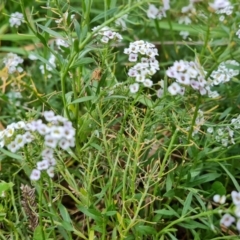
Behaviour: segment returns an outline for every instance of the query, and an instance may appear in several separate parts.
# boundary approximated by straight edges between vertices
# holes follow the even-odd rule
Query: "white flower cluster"
[[[207,132],[213,135],[215,140],[220,143],[225,147],[228,147],[229,144],[235,144],[234,137],[234,131],[228,126],[226,127],[220,127],[216,129],[212,128],[214,127],[209,127],[207,128]]]
[[[67,41],[60,38],[56,39],[55,41],[58,48],[59,49],[61,50],[61,46],[65,47],[66,48],[70,47],[69,46],[68,42]]]
[[[231,192],[232,202],[234,206],[233,210],[233,214],[231,215],[230,213],[227,213],[223,215],[220,221],[220,224],[227,228],[231,226],[236,220],[237,219],[236,227],[240,233],[240,192],[234,191]],[[221,196],[217,194],[218,195],[214,195],[213,200],[215,202],[220,204],[224,204],[226,201],[226,197],[225,195]],[[232,216],[233,215],[234,215],[234,217]]]
[[[194,5],[196,1],[194,0],[190,0],[189,5],[182,7],[181,12],[183,14],[185,14],[179,18],[178,22],[179,24],[190,25],[192,22],[191,17],[195,18],[196,12],[195,5]],[[185,39],[189,36],[189,32],[187,31],[180,31],[179,35],[182,36],[183,39]]]
[[[8,73],[11,74],[17,72],[21,73],[23,70],[23,68],[18,64],[22,64],[24,60],[16,54],[12,53],[8,53],[6,57],[3,59],[3,63],[4,63],[6,68],[8,69]]]
[[[137,83],[130,85],[130,90],[132,93],[136,93],[139,89],[139,83],[144,83],[142,84],[146,87],[152,87],[153,83],[149,78],[156,73],[159,68],[159,63],[154,56],[158,55],[158,51],[154,44],[140,40],[132,43],[130,43],[129,48],[125,48],[124,53],[129,55],[129,61],[132,62],[136,62],[139,60],[141,61],[129,69],[128,74],[131,77],[135,78],[135,79]]]
[[[24,17],[22,13],[16,12],[14,14],[13,12],[10,16],[9,22],[11,27],[15,27],[18,28],[24,21]]]
[[[118,42],[121,42],[123,38],[122,37],[120,34],[114,31],[108,27],[106,26],[100,29],[99,28],[101,27],[97,26],[93,28],[92,27],[92,31],[96,32],[96,34],[94,34],[94,36],[99,35],[101,36],[101,42],[106,44],[107,43],[111,40],[114,40]]]
[[[229,0],[214,0],[214,2],[213,3],[209,3],[209,5],[216,13],[217,14],[221,15],[219,19],[220,21],[224,21],[225,17],[224,15],[231,15],[233,11],[233,4],[232,6]]]
[[[27,123],[21,121],[8,125],[6,129],[0,132],[0,147],[6,146],[10,151],[14,153],[21,149],[27,144],[32,143],[36,136],[44,138],[44,145],[42,153],[42,160],[37,163],[37,168],[33,170],[30,179],[33,180],[37,180],[40,178],[41,170],[47,170],[48,175],[53,178],[53,172],[56,161],[53,156],[53,152],[55,148],[59,147],[64,150],[75,146],[75,130],[72,125],[72,123],[65,118],[61,116],[55,116],[52,111],[45,111],[43,115],[47,123],[43,123],[41,119]]]
[[[48,62],[52,65],[50,66],[51,65],[46,65],[46,69],[49,73],[50,72],[54,69],[52,68],[56,68],[55,60],[56,60],[55,56],[52,54],[51,53],[49,60],[48,58]],[[39,69],[40,69],[41,72],[44,76],[45,72],[45,67],[44,65],[40,65]],[[47,77],[50,78],[52,77],[52,74],[48,73]]]
[[[172,95],[178,95],[176,94],[184,95],[185,91],[185,87],[189,86],[193,89],[197,91],[202,95],[206,95],[206,94],[211,98],[215,98],[219,96],[217,92],[215,91],[211,91],[209,82],[205,80],[206,71],[204,71],[203,67],[196,61],[192,61],[190,62],[182,60],[178,61],[175,61],[173,65],[167,69],[166,73],[168,77],[173,78],[177,81],[173,82],[168,88],[169,93]]]
[[[154,5],[153,4],[149,4],[149,7],[147,11],[147,17],[150,19],[157,19],[161,20],[161,19],[166,17],[166,11],[170,8],[168,4],[168,7],[166,4],[166,8],[162,7],[158,8]]]
[[[239,69],[240,64],[234,60],[229,60],[224,62],[223,62],[219,65],[218,69],[212,72],[210,76],[213,80],[210,82],[209,82],[211,86],[216,85],[218,85],[222,83],[229,82],[233,77],[238,75],[239,74],[239,70],[236,69],[237,68]],[[234,70],[233,67],[235,68]]]

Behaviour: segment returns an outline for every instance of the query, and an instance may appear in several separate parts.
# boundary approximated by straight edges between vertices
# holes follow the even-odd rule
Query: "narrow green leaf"
[[[227,116],[232,110],[233,108],[232,107],[228,107],[225,111],[222,112],[219,118],[219,120],[221,120]]]
[[[217,163],[221,166],[231,179],[237,191],[240,192],[240,187],[237,181],[234,177],[228,170],[224,165],[219,162]]]
[[[192,192],[189,192],[189,193],[184,204],[182,212],[182,216],[186,215],[186,214],[190,209],[191,208],[190,205],[191,207],[192,197],[193,196]]]
[[[212,188],[216,194],[218,194],[222,196],[222,195],[226,195],[226,189],[222,183],[218,181],[216,181],[212,184]]]
[[[74,63],[70,68],[71,69],[73,69],[82,65],[88,64],[94,62],[94,60],[92,58],[88,57],[84,58],[80,58],[82,59],[78,60],[75,62]]]
[[[2,148],[0,148],[0,151],[9,157],[22,161],[23,161],[23,160],[22,156],[11,152]]]
[[[154,228],[150,226],[140,225],[136,225],[135,228],[137,231],[139,233],[143,235],[155,234],[157,233],[155,228]]]
[[[179,217],[179,215],[172,209],[168,210],[166,209],[163,209],[154,211],[156,213],[162,215],[170,216],[174,216]]]
[[[80,25],[76,19],[74,19],[73,22],[74,26],[77,36],[77,37],[80,42],[81,34],[81,30]]]
[[[109,16],[109,15],[113,15],[118,9],[118,7],[114,7],[116,8],[109,9],[108,11],[104,12],[101,13],[94,18],[92,19],[91,23],[95,22],[99,20]]]
[[[94,101],[98,99],[98,97],[96,96],[84,96],[86,97],[79,98],[70,103],[71,104],[80,103],[89,101],[93,101],[94,99]]]
[[[0,183],[0,195],[5,191],[6,191],[14,186],[14,185],[12,182],[8,183],[7,183],[3,181],[1,182]]]
[[[33,240],[45,240],[45,238],[46,237],[42,236],[42,232],[40,224],[39,226],[37,226],[35,230],[34,229]]]
[[[63,36],[57,32],[52,30],[51,29],[40,24],[35,24],[45,32],[49,33],[50,35],[55,37],[58,38],[63,38]]]
[[[59,207],[58,205],[60,212],[60,213],[64,221],[70,223],[72,222],[68,212],[65,207],[61,204],[59,204]]]
[[[78,209],[87,216],[97,221],[102,221],[103,219],[101,213],[95,209],[90,209],[85,207],[79,206],[78,205]]]

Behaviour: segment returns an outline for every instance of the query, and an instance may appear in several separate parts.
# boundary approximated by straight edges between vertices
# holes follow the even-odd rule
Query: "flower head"
[[[24,22],[24,18],[22,13],[16,12],[14,14],[13,12],[10,16],[9,22],[11,27],[15,27],[17,28]]]

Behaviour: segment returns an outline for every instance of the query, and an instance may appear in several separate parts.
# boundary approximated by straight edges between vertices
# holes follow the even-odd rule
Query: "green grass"
[[[5,130],[10,123],[21,121],[28,122],[42,118],[42,112],[51,110],[57,115],[63,116],[71,122],[76,131],[74,147],[64,150],[58,147],[53,150],[56,161],[55,176],[51,179],[44,170],[39,181],[31,181],[29,177],[37,162],[42,159],[41,154],[44,147],[44,139],[40,134],[34,133],[34,140],[16,152],[12,152],[6,147],[17,133],[23,134],[23,130],[19,130],[0,147],[0,239],[33,240],[59,239],[74,240],[87,239],[165,240],[187,239],[202,240],[239,239],[239,232],[236,226],[238,217],[229,228],[219,223],[225,212],[235,216],[231,195],[232,190],[240,191],[239,181],[240,175],[239,128],[230,122],[239,115],[239,73],[229,81],[213,87],[220,95],[216,98],[200,95],[198,91],[188,88],[183,96],[179,95],[173,96],[167,91],[174,79],[166,75],[166,71],[176,60],[197,61],[205,71],[206,81],[221,63],[230,59],[240,62],[239,47],[240,40],[236,35],[240,21],[238,1],[232,0],[233,13],[220,23],[219,17],[208,5],[209,0],[195,3],[196,12],[191,15],[192,22],[189,26],[178,23],[182,7],[187,5],[188,1],[170,1],[171,8],[163,19],[148,19],[146,12],[149,1],[114,0],[28,1],[18,1],[1,1],[0,6],[0,66],[0,130]],[[128,71],[135,63],[131,63],[123,52],[135,40],[143,40],[154,44],[158,51],[159,70],[152,76],[153,86],[149,88],[141,86],[139,92],[131,94],[128,87],[136,81],[128,76]],[[123,36],[123,42],[103,44],[91,29],[96,26],[109,27]],[[24,59],[22,73],[8,73],[4,63],[7,53],[16,53]],[[9,26],[10,14],[18,11],[24,14],[24,22],[17,28]],[[126,27],[124,31],[115,25],[115,20],[127,14]],[[217,132],[221,127],[229,140],[227,148],[223,146]],[[227,202],[221,205],[213,201],[214,194],[227,195]],[[197,127],[196,122],[199,117],[199,109],[203,112],[204,122],[200,124],[198,134],[193,134]],[[68,42],[68,47],[57,48],[55,41],[58,37]],[[160,87],[160,80],[164,81],[163,97],[158,98],[156,92]],[[189,31],[189,37],[185,40],[178,34],[182,31]],[[21,92],[22,98],[11,97],[12,92]],[[229,129],[234,130],[234,144],[229,136]],[[54,21],[60,17],[65,18],[59,25]],[[150,1],[159,8],[161,1]],[[36,61],[28,58],[30,53],[34,54]],[[51,54],[56,58],[53,64],[49,59]],[[215,128],[213,133],[207,132],[209,127]],[[238,71],[240,66],[229,66]],[[44,74],[40,71],[39,66],[43,65]]]

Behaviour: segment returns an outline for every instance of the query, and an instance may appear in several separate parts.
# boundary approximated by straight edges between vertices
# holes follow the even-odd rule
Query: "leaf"
[[[37,26],[43,30],[43,31],[48,33],[52,36],[56,37],[57,38],[61,38],[62,40],[63,36],[62,35],[55,31],[51,30],[51,29],[40,24],[36,24]]]
[[[117,211],[108,211],[104,214],[107,216],[113,216],[117,214]]]
[[[0,148],[0,151],[9,157],[22,161],[23,161],[23,160],[22,156],[11,152],[2,148]]]
[[[12,182],[8,183],[7,183],[3,181],[1,182],[0,183],[0,197],[4,191],[6,191],[14,186],[14,184]]]
[[[78,209],[87,216],[97,221],[101,221],[100,222],[104,219],[103,218],[100,212],[95,209],[92,209],[81,206],[78,206]]]
[[[209,228],[209,227],[203,224],[193,220],[188,220],[188,221],[183,223],[179,223],[178,225],[183,227],[187,229],[194,229],[198,228],[200,229],[204,229],[208,230]]]
[[[140,95],[142,96],[139,96],[138,100],[137,98],[138,102],[139,102],[148,107],[151,108],[153,107],[153,103],[151,99],[150,99],[144,95]]]
[[[46,237],[42,236],[42,230],[40,225],[37,227],[36,227],[35,231],[34,229],[33,240],[45,240],[45,238]]]
[[[186,215],[186,214],[190,209],[191,204],[192,200],[192,196],[193,196],[192,192],[189,192],[189,193],[184,204],[184,206],[182,212],[182,216]]]
[[[192,187],[197,185],[201,185],[200,184],[212,181],[221,176],[221,174],[219,173],[206,173],[208,174],[201,175],[195,178],[190,182],[186,184],[188,187]]]
[[[227,116],[232,110],[233,108],[232,107],[228,107],[225,111],[223,111],[219,118],[219,120],[221,120]]]
[[[231,179],[234,185],[238,192],[240,192],[240,187],[238,183],[234,177],[228,170],[229,169],[225,168],[224,164],[223,166],[219,161],[218,163],[225,171]]]
[[[123,99],[127,100],[128,98],[129,97],[118,95],[110,95],[112,96],[108,96],[103,99],[103,101],[105,101],[111,99]]]
[[[62,204],[58,204],[60,205],[58,206],[60,211],[60,213],[62,217],[65,222],[71,223],[72,221],[67,210],[66,209]]]
[[[136,227],[135,225],[135,230],[136,228],[137,232],[143,235],[150,235],[155,234],[157,233],[155,228],[154,228],[150,226],[141,225],[137,225]]]
[[[94,62],[94,60],[92,58],[88,57],[84,58],[82,58],[79,60],[75,62],[74,63],[71,67],[70,65],[70,69],[73,69],[82,65],[84,65]]]
[[[98,99],[98,97],[96,96],[84,96],[86,97],[79,98],[70,103],[71,104],[80,103],[89,101],[94,100],[94,101]]]
[[[91,23],[95,22],[103,18],[105,18],[110,15],[113,15],[118,9],[118,7],[117,7],[110,9],[107,11],[101,13],[94,18],[92,19]]]
[[[162,215],[170,216],[174,216],[178,217],[180,216],[176,213],[178,212],[176,212],[172,209],[168,210],[166,209],[163,209],[154,211],[156,213]]]
[[[77,36],[78,40],[80,41],[81,34],[81,30],[80,25],[76,19],[74,19],[73,22],[74,26]]]
[[[226,195],[226,190],[224,186],[221,182],[217,181],[215,181],[212,185],[212,189],[213,189],[215,193],[221,195],[221,196]]]

